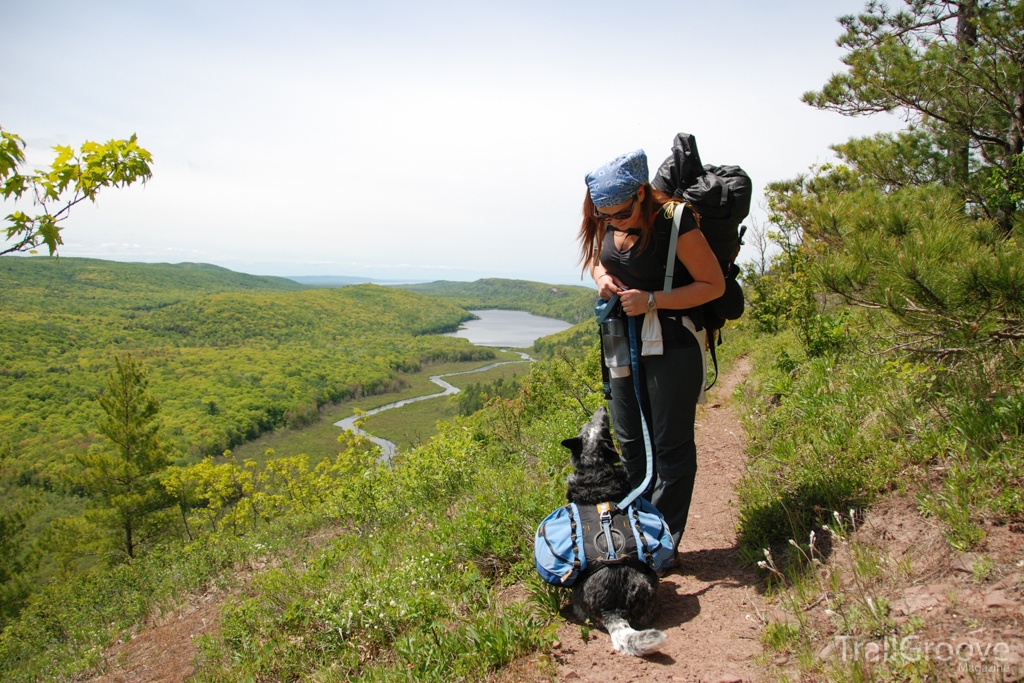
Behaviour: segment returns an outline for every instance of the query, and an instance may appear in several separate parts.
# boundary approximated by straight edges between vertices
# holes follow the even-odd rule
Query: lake
[[[538,316],[521,311],[503,310],[476,310],[470,311],[480,319],[463,322],[458,331],[444,335],[465,338],[475,345],[482,346],[524,348],[532,346],[535,341],[541,337],[568,329],[571,325],[560,320]]]

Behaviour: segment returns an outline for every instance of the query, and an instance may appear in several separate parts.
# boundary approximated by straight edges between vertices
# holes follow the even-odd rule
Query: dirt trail
[[[195,672],[194,660],[198,652],[194,638],[217,629],[221,603],[225,595],[218,592],[212,592],[194,598],[185,606],[168,615],[150,618],[143,629],[126,642],[115,645],[108,650],[103,674],[88,679],[88,683],[178,683],[186,680]]]
[[[741,566],[737,557],[735,487],[744,470],[744,438],[738,415],[729,402],[733,389],[749,374],[750,363],[742,358],[709,394],[707,405],[698,410],[696,434],[699,466],[687,529],[682,540],[680,567],[662,579],[659,590],[660,608],[655,627],[666,632],[668,639],[660,651],[643,660],[613,653],[607,633],[593,629],[587,643],[582,640],[579,624],[563,624],[558,633],[560,646],[555,652],[559,681],[638,681],[733,682],[757,680],[759,674],[753,660],[760,651],[758,611],[765,612],[754,588],[757,578],[755,570]]]

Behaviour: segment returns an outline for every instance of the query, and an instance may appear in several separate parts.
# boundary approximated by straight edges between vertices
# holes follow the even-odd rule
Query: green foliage
[[[35,567],[38,562],[38,554],[30,542],[29,535],[26,531],[26,517],[38,506],[31,504],[26,505],[22,499],[20,509],[11,509],[0,513],[0,630],[4,627],[8,620],[17,615],[31,591],[31,581]]]
[[[919,433],[931,424],[915,412],[917,394],[907,388],[920,387],[924,372],[920,366],[892,363],[876,357],[808,357],[794,334],[788,333],[763,344],[753,360],[755,370],[744,391],[750,459],[748,474],[739,487],[741,541],[757,550],[795,538],[804,538],[834,511],[866,505],[879,493],[914,479],[908,475],[932,456],[919,446]]]
[[[753,373],[744,388],[750,456],[749,472],[739,487],[741,540],[751,551],[780,544],[788,538],[802,538],[825,522],[831,511],[867,506],[878,496],[895,489],[908,489],[919,496],[922,511],[942,522],[952,547],[965,551],[984,540],[980,518],[1017,519],[1024,517],[1024,470],[1019,456],[1024,448],[1024,404],[1015,380],[1021,371],[1019,362],[991,355],[984,364],[943,364],[928,356],[914,358],[898,352],[879,353],[873,345],[877,344],[873,315],[846,315],[844,353],[815,355],[813,347],[792,330],[757,341]],[[928,471],[945,473],[937,484],[929,485]]]
[[[514,375],[507,381],[500,377],[491,382],[470,384],[464,388],[453,398],[459,415],[469,415],[481,409],[490,398],[510,398],[518,392],[519,382]]]
[[[571,357],[579,357],[586,354],[598,341],[598,332],[597,327],[592,318],[581,322],[568,329],[537,340],[534,344],[533,350],[540,359],[552,359],[556,354],[564,354]]]
[[[138,145],[134,133],[128,140],[111,140],[105,143],[85,142],[77,153],[69,146],[54,146],[56,156],[49,169],[29,174],[19,173],[19,166],[23,164],[25,143],[19,136],[0,129],[0,191],[4,201],[21,199],[27,193],[44,211],[32,216],[17,209],[6,216],[2,229],[9,244],[0,249],[0,255],[32,250],[44,243],[52,256],[62,242],[60,222],[65,219],[73,206],[85,200],[93,201],[102,187],[126,187],[139,181],[146,182],[152,175],[149,165],[152,160],[150,153]]]
[[[1024,253],[1017,236],[1005,237],[988,221],[971,219],[962,212],[962,203],[950,192],[934,187],[902,189],[886,195],[869,187],[850,192],[804,190],[777,198],[776,208],[791,221],[798,222],[814,245],[813,276],[827,289],[842,296],[848,303],[888,313],[888,322],[898,331],[900,346],[922,353],[948,355],[978,352],[982,347],[1011,343],[1024,337]]]
[[[257,276],[234,272],[218,266],[196,263],[164,264],[141,264],[72,257],[53,259],[44,256],[0,260],[0,304],[4,311],[60,313],[78,316],[107,315],[116,310],[125,320],[132,320],[131,315],[139,315],[199,296],[224,292],[278,292],[301,291],[309,288],[285,278]]]
[[[945,164],[951,169],[946,180],[1008,231],[1020,206],[1014,198],[1020,192],[1015,172],[1016,158],[1024,149],[1024,110],[1020,108],[1019,93],[1024,91],[1024,69],[1018,54],[1024,30],[1024,11],[1016,0],[949,3],[936,0],[923,0],[894,11],[880,3],[869,3],[864,13],[839,19],[845,31],[838,42],[847,52],[843,60],[850,70],[834,75],[820,92],[805,93],[804,100],[813,106],[855,116],[898,109],[932,140],[915,146],[913,159],[932,158],[931,171],[940,171]],[[993,188],[988,182],[995,177],[1002,181],[1002,188]],[[903,176],[921,169],[912,166],[897,172]],[[942,163],[936,150],[942,150],[949,161]],[[915,142],[904,137],[901,142]]]
[[[843,162],[887,192],[909,187],[915,187],[939,183],[950,178],[951,164],[949,156],[937,146],[935,138],[927,132],[913,127],[895,134],[881,133],[868,137],[851,139],[845,143],[835,144],[831,146]]]
[[[951,546],[962,551],[982,542],[981,515],[1013,520],[1022,515],[1021,496],[1019,378],[1022,309],[1021,253],[1016,236],[1004,236],[991,221],[968,216],[956,194],[936,185],[883,190],[846,169],[825,167],[809,177],[772,185],[769,196],[781,249],[768,273],[751,277],[751,319],[761,331],[779,335],[765,340],[747,393],[753,461],[741,491],[743,540],[756,548],[803,536],[823,521],[822,512],[867,504],[880,493],[927,479],[924,473],[932,464],[944,473],[938,484],[917,489],[923,511],[943,523]]]
[[[0,491],[6,500],[20,500],[23,492],[36,492],[42,504],[25,522],[26,549],[38,538],[46,551],[38,576],[65,578],[87,567],[92,556],[110,551],[108,530],[117,524],[128,539],[127,513],[141,512],[147,528],[134,528],[121,556],[134,552],[139,533],[148,536],[174,523],[182,538],[188,538],[187,519],[171,509],[151,513],[161,492],[147,479],[148,494],[133,490],[107,491],[103,479],[114,475],[116,458],[100,448],[105,437],[94,428],[106,415],[98,397],[116,356],[130,353],[147,367],[150,393],[161,398],[162,442],[169,457],[179,465],[196,462],[278,427],[299,426],[319,419],[320,407],[346,399],[393,390],[405,385],[402,373],[419,369],[423,363],[494,358],[493,350],[474,347],[464,340],[425,334],[454,327],[469,314],[456,306],[409,292],[371,286],[312,291],[288,280],[248,276],[204,265],[125,264],[81,259],[12,258],[0,260],[0,307],[6,318],[0,342],[0,444]],[[83,513],[82,502],[88,493],[103,503]],[[79,478],[83,466],[100,477]]]
[[[9,277],[0,289],[7,325],[0,346],[0,425],[13,443],[14,457],[7,462],[9,478],[61,489],[63,463],[52,457],[55,451],[72,455],[86,452],[95,437],[83,428],[100,417],[99,405],[93,401],[114,350],[131,350],[148,365],[151,390],[162,399],[165,439],[170,447],[195,459],[220,452],[277,426],[309,423],[320,406],[348,398],[392,390],[401,384],[399,373],[418,369],[424,361],[490,359],[494,353],[455,338],[428,336],[428,332],[455,328],[468,313],[452,305],[408,292],[369,285],[335,290],[274,291],[301,288],[290,281],[236,276],[222,270],[62,260],[6,259],[0,265]],[[53,299],[43,299],[44,309],[33,308],[33,293],[53,288]],[[246,292],[198,295],[206,287],[223,290],[233,287]],[[153,285],[134,288],[152,269]]]
[[[592,317],[596,294],[594,289],[577,286],[554,286],[535,282],[490,278],[468,283],[463,282],[443,281],[421,284],[398,285],[401,288],[448,300],[465,309],[509,309],[526,311],[537,315],[559,319],[571,323],[578,323]]]
[[[301,534],[283,525],[264,537],[237,540],[231,537],[201,539],[185,547],[161,547],[131,562],[80,574],[67,581],[50,583],[44,590],[29,597],[27,607],[0,632],[0,668],[7,682],[72,680],[102,662],[105,648],[125,636],[158,606],[172,607],[187,594],[212,585],[223,586],[231,574],[222,574],[236,563],[259,554],[301,543]]]
[[[76,481],[97,503],[91,512],[91,521],[109,529],[118,540],[113,544],[129,559],[134,558],[141,547],[153,543],[163,526],[159,513],[169,506],[169,501],[157,478],[169,461],[157,435],[160,427],[157,418],[160,402],[149,392],[145,368],[132,354],[115,357],[115,367],[108,375],[104,392],[97,398],[104,414],[98,425],[98,432],[108,439],[77,458],[84,471],[74,477]]]
[[[179,496],[190,496],[187,507],[196,540],[182,547],[171,546],[112,569],[98,568],[35,595],[21,618],[0,635],[0,663],[14,681],[52,678],[81,672],[96,664],[102,647],[128,630],[152,608],[168,599],[167,584],[177,578],[188,591],[241,559],[277,549],[279,565],[254,575],[224,607],[218,635],[205,637],[196,681],[317,678],[323,680],[409,680],[411,664],[417,680],[478,680],[497,668],[550,642],[554,632],[523,604],[502,605],[497,596],[506,582],[532,573],[532,525],[562,499],[569,460],[559,441],[579,429],[579,397],[592,409],[599,399],[593,363],[571,366],[560,360],[533,371],[516,398],[499,400],[476,414],[447,424],[429,444],[399,455],[388,468],[375,465],[375,453],[359,438],[345,441],[341,456],[310,469],[301,457],[272,461],[262,469],[210,460],[190,468],[171,469],[164,483]],[[326,527],[318,544],[296,543],[296,535]],[[85,627],[86,614],[98,620],[92,629]]]

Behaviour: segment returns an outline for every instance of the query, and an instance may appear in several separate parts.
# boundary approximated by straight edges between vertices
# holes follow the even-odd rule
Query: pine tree
[[[843,60],[850,70],[833,75],[820,92],[805,93],[804,100],[814,106],[852,116],[897,111],[912,124],[911,138],[877,137],[873,155],[864,156],[865,149],[850,149],[853,161],[877,162],[887,156],[896,157],[884,166],[900,173],[917,167],[933,178],[939,169],[946,173],[945,183],[958,188],[967,200],[985,216],[995,219],[1006,232],[1011,230],[1024,196],[1024,9],[1018,0],[1000,0],[948,2],[944,0],[910,0],[897,12],[876,1],[869,2],[864,13],[839,19],[845,31],[837,43],[848,50]]]
[[[152,541],[166,526],[166,510],[172,502],[159,482],[159,474],[168,466],[168,458],[159,440],[159,402],[149,391],[145,369],[133,355],[115,357],[115,368],[109,373],[104,392],[97,398],[105,414],[98,424],[98,431],[106,437],[107,443],[78,458],[84,469],[80,482],[93,497],[94,507],[86,516],[99,526],[110,530],[121,553],[130,559],[136,556],[140,547]]]
[[[0,630],[7,620],[17,615],[30,591],[32,574],[38,563],[39,556],[26,534],[26,518],[34,505],[27,509],[11,510],[0,513]]]

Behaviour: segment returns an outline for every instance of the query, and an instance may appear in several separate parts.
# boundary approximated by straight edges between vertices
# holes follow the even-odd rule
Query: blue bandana
[[[591,199],[597,208],[613,206],[630,200],[640,187],[648,182],[648,167],[646,155],[642,149],[622,155],[592,171],[586,175],[586,182],[590,192]]]

